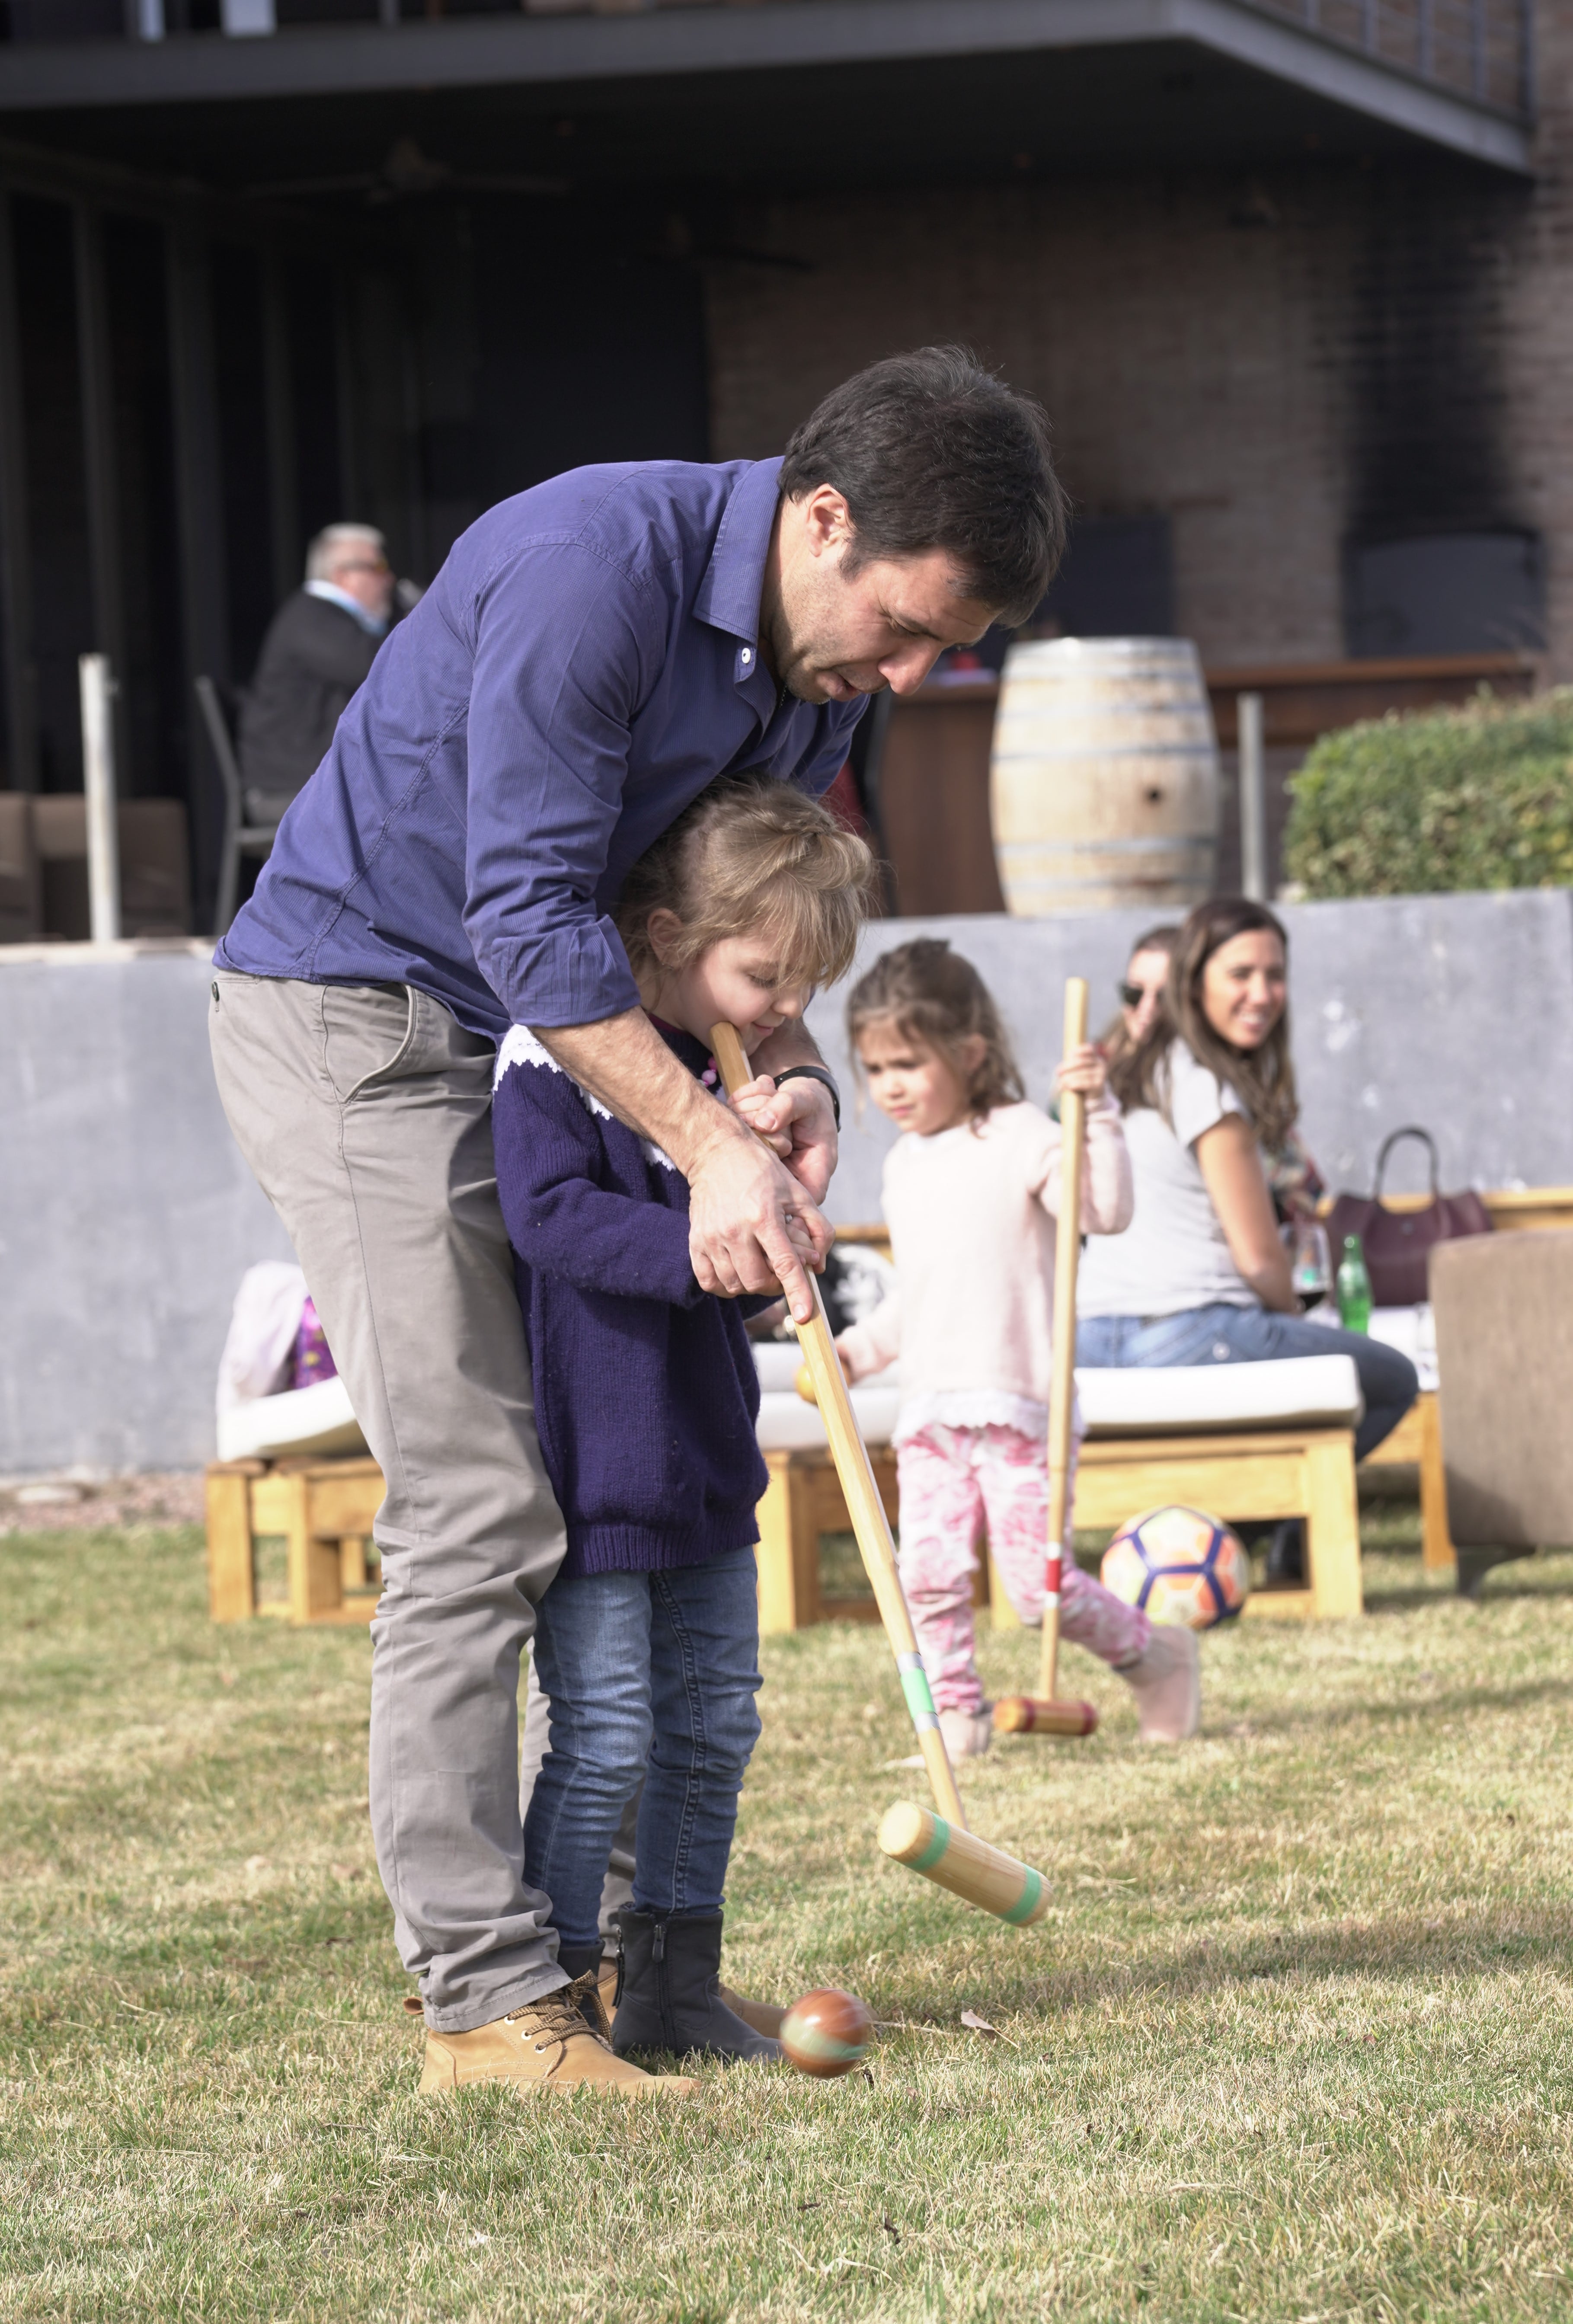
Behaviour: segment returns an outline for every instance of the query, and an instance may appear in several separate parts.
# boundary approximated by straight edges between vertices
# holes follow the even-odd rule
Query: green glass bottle
[[[1344,1240],[1342,1255],[1337,1274],[1337,1295],[1340,1323],[1346,1330],[1364,1333],[1368,1332],[1373,1305],[1372,1286],[1365,1261],[1361,1239],[1357,1234],[1348,1234]]]

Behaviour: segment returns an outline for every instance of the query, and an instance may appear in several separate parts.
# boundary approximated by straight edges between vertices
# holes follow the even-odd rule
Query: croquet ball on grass
[[[1131,1518],[1118,1529],[1103,1554],[1100,1572],[1103,1585],[1127,1603],[1145,1610],[1154,1621],[1206,1629],[1239,1614],[1249,1594],[1251,1575],[1247,1554],[1235,1532],[1215,1517],[1187,1507],[1171,1504]]]
[[[858,1997],[842,1989],[827,1988],[810,1991],[787,2009],[778,2036],[788,2061],[801,2071],[818,2078],[844,2076],[862,2063],[873,2037],[873,2023],[869,2010]]]

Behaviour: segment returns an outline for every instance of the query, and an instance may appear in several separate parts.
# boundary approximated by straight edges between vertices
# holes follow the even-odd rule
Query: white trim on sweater
[[[494,1092],[509,1066],[527,1065],[547,1069],[568,1077],[588,1111],[593,1116],[607,1120],[616,1119],[610,1109],[566,1070],[527,1026],[516,1024],[511,1027],[498,1048],[493,1078]],[[675,1171],[676,1165],[652,1140],[639,1140],[647,1160],[667,1170]]]

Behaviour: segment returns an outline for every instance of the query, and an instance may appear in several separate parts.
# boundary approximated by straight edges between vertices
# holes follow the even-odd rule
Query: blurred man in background
[[[305,586],[284,601],[266,633],[253,679],[242,706],[239,731],[240,760],[248,816],[253,823],[275,823],[325,756],[343,711],[367,676],[392,614],[395,584],[382,531],[368,526],[345,522],[328,526],[315,537],[308,549]]]

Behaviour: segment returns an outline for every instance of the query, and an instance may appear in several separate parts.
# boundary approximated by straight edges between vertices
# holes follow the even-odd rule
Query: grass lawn
[[[1122,1684],[1072,1648],[1066,1680],[1099,1700],[1106,1723],[1087,1743],[1007,1742],[970,1775],[972,1821],[1047,1871],[1055,1900],[1045,1923],[1015,1932],[877,1856],[878,1812],[916,1787],[889,1658],[878,1634],[844,1626],[766,1643],[765,1735],[745,1796],[731,1895],[728,1959],[732,1981],[777,1997],[826,1981],[860,1990],[888,2026],[869,2077],[817,2085],[786,2073],[708,2074],[696,2101],[656,2108],[474,2093],[451,2105],[415,2097],[419,2047],[370,1848],[363,1767],[369,1646],[360,1632],[209,1626],[195,1530],[60,1534],[0,1540],[0,2318],[501,2319],[1567,2319],[1573,2316],[1570,1845],[1573,1557],[1544,1558],[1494,1574],[1477,1609],[1422,1581],[1409,1515],[1368,1557],[1369,1618],[1317,1629],[1245,1624],[1204,1641],[1205,1732],[1182,1750],[1138,1750]],[[1029,1682],[1036,1642],[1018,1633],[984,1641],[992,1691]]]

